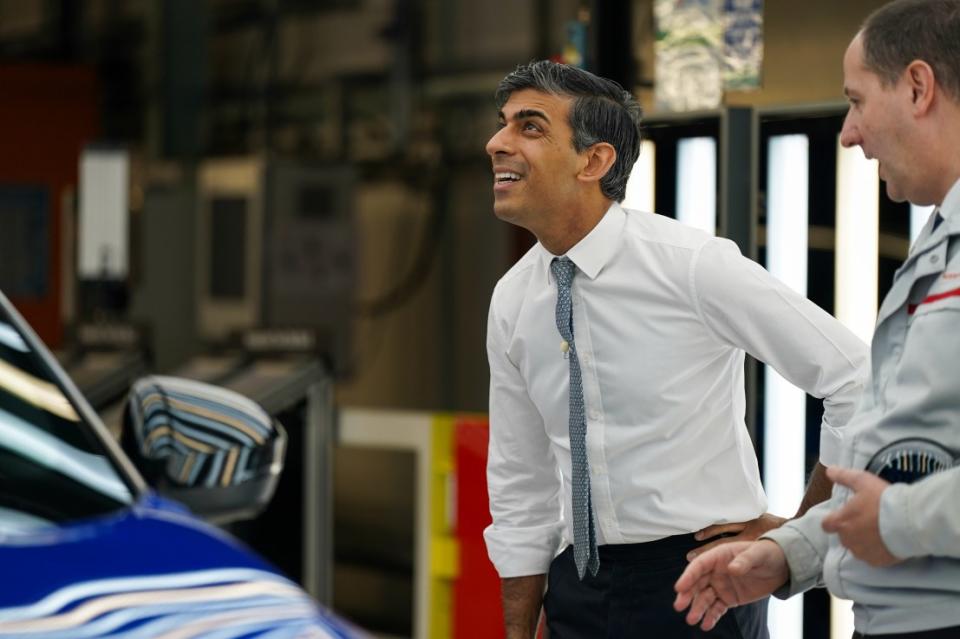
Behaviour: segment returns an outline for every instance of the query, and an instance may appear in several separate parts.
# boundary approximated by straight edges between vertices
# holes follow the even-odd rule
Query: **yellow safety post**
[[[455,416],[446,414],[435,415],[432,431],[430,506],[430,639],[452,639],[453,581],[459,574],[459,548],[455,533],[456,501],[455,476]]]

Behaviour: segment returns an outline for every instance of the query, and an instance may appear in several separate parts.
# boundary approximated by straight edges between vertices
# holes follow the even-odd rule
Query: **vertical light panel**
[[[99,279],[125,279],[128,271],[129,167],[129,155],[126,150],[112,149],[85,149],[80,158],[78,271],[80,278]]]
[[[770,273],[802,296],[807,294],[808,206],[808,173],[809,139],[805,134],[772,136],[768,142],[766,235],[766,265]],[[769,512],[788,517],[794,514],[803,496],[805,479],[805,393],[782,378],[772,367],[765,366],[764,415],[764,485],[769,501]],[[801,639],[803,631],[803,597],[794,597],[786,601],[770,600],[768,621],[771,636],[786,639]]]
[[[853,636],[854,630],[854,618],[852,610],[852,601],[838,598],[831,594],[830,599],[831,606],[830,609],[830,635],[831,639],[848,639]]]
[[[836,281],[835,316],[867,344],[871,341],[876,318],[878,295],[878,246],[879,186],[878,166],[876,160],[867,160],[859,148],[843,148],[838,139],[837,148],[836,240]],[[831,596],[831,635],[833,639],[849,638],[854,630],[851,603]]]
[[[877,160],[867,160],[859,148],[843,148],[838,139],[837,150],[836,239],[836,283],[835,316],[865,342],[870,343],[876,319],[878,295],[878,232],[879,184]]]
[[[655,212],[655,155],[656,151],[655,144],[650,140],[643,140],[641,143],[640,154],[632,169],[626,188],[626,193],[622,206],[626,208],[649,212]]]
[[[677,173],[676,192],[677,220],[685,224],[705,231],[712,234],[716,234],[716,205],[717,189],[716,140],[710,136],[679,139],[677,151]]]
[[[927,206],[921,206],[910,204],[910,242],[912,246],[920,232],[935,208],[933,205]]]

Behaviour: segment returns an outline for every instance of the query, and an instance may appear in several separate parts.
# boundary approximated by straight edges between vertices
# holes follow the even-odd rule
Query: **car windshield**
[[[133,502],[132,492],[111,459],[103,443],[84,420],[47,363],[31,344],[33,340],[17,329],[19,318],[14,318],[9,310],[9,302],[0,295],[0,535],[23,533],[108,513]]]

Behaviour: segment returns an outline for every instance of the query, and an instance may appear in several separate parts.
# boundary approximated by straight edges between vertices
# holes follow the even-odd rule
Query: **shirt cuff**
[[[824,421],[821,423],[819,456],[821,464],[825,466],[830,466],[837,465],[839,462],[842,439],[842,430],[831,425]]]
[[[799,527],[794,525],[791,521],[776,529],[767,532],[760,539],[768,539],[778,544],[785,554],[790,574],[789,581],[772,594],[779,599],[785,599],[815,587],[822,585],[822,559],[816,546]]]
[[[501,578],[506,578],[546,574],[553,559],[558,553],[561,540],[562,521],[552,524],[519,529],[513,528],[507,529],[497,528],[493,523],[483,531],[489,557]]]
[[[880,536],[890,553],[899,558],[903,559],[920,556],[926,554],[921,545],[923,535],[919,534],[912,525],[912,518],[910,514],[910,485],[897,483],[888,486],[881,495],[878,520]]]

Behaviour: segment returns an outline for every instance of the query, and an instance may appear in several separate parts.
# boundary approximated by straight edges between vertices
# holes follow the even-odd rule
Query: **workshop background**
[[[118,432],[124,396],[135,378],[157,371],[221,384],[252,396],[289,427],[291,442],[284,479],[268,512],[231,529],[340,613],[383,637],[500,637],[497,584],[479,535],[488,518],[483,474],[488,376],[485,351],[486,305],[495,282],[533,242],[527,233],[492,216],[492,176],[484,145],[495,129],[494,88],[518,64],[545,57],[574,63],[624,84],[643,104],[656,154],[647,202],[663,214],[680,218],[683,139],[711,139],[713,231],[736,240],[745,254],[768,266],[772,137],[807,135],[809,214],[803,230],[804,294],[841,318],[841,164],[835,143],[843,113],[841,56],[860,23],[882,1],[487,0],[0,0],[0,287],[52,349],[111,429]],[[872,230],[872,313],[908,247],[910,212],[887,201],[878,186]],[[831,637],[846,633],[841,608],[821,592],[809,594],[775,637]],[[764,371],[751,361],[748,423],[763,461],[768,406]],[[797,462],[803,471],[816,457],[817,404],[800,398],[806,408]],[[747,32],[733,74],[722,58],[737,24]],[[692,80],[681,75],[692,58]]]

